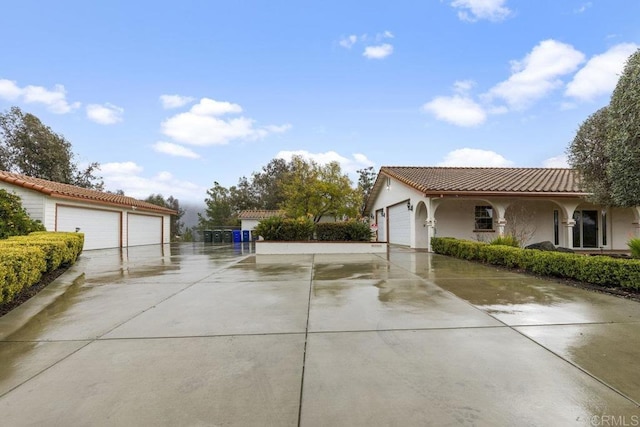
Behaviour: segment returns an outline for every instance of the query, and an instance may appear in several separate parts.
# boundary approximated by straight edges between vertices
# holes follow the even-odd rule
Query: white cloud
[[[576,73],[573,79],[567,86],[565,95],[582,100],[592,100],[601,95],[609,95],[614,89],[628,57],[636,51],[640,46],[632,43],[625,43],[614,46],[604,53],[593,57],[587,62],[585,66]]]
[[[282,133],[286,132],[292,128],[292,124],[286,124],[282,125],[268,125],[264,127],[265,130],[269,132],[276,133]]]
[[[582,4],[581,4],[579,8],[574,9],[574,13],[578,14],[584,12],[591,7],[592,7],[592,3],[591,2],[587,2]]]
[[[449,152],[442,161],[436,166],[441,166],[476,167],[509,167],[513,165],[513,162],[506,159],[501,155],[493,151],[487,150],[467,148],[463,148]]]
[[[423,105],[422,110],[433,115],[439,120],[451,123],[458,126],[467,127],[476,126],[485,122],[487,115],[483,108],[469,97],[455,95],[451,97],[444,96],[435,98],[431,101]]]
[[[161,194],[166,197],[171,196],[178,199],[182,202],[202,202],[206,194],[207,189],[190,182],[181,180],[173,176],[170,172],[162,171],[151,177],[147,177],[143,176],[143,168],[133,162],[123,162],[119,163],[109,163],[101,164],[100,171],[105,183],[105,187],[109,190],[113,191],[118,190],[123,190],[126,195],[134,198],[143,199],[152,194]]]
[[[119,175],[128,175],[141,173],[144,169],[142,167],[133,162],[112,162],[110,163],[105,163],[100,165],[100,173],[106,176]]]
[[[561,155],[555,156],[547,159],[543,161],[543,167],[546,168],[569,168],[570,166],[568,163],[567,155],[562,154]]]
[[[240,105],[227,102],[223,101],[217,101],[212,99],[206,98],[202,98],[199,103],[192,107],[191,112],[198,115],[209,115],[216,116],[234,113],[240,113],[243,111]]]
[[[185,147],[180,145],[167,142],[160,141],[153,145],[153,149],[158,152],[166,154],[173,156],[190,158],[195,159],[200,158],[200,155],[189,149]]]
[[[512,61],[512,74],[509,79],[494,86],[485,96],[489,99],[501,98],[512,108],[523,109],[534,101],[543,97],[553,90],[562,85],[561,76],[571,73],[584,61],[584,55],[569,45],[550,39],[540,42],[522,61]]]
[[[203,98],[187,112],[174,115],[161,123],[162,133],[181,143],[200,146],[223,145],[237,139],[254,140],[263,138],[273,133],[281,133],[290,129],[291,125],[287,124],[279,126],[271,125],[259,128],[254,126],[254,120],[244,117],[240,117],[225,119],[217,116],[243,112],[240,105],[227,102],[216,101],[208,98]]]
[[[295,151],[281,151],[274,156],[289,161],[294,156],[299,156],[307,160],[312,160],[319,164],[324,165],[334,161],[339,163],[343,172],[350,174],[354,174],[359,169],[360,169],[375,165],[375,163],[370,160],[363,153],[355,153],[352,155],[352,159],[347,158],[334,151],[329,151],[322,153],[314,153],[304,150],[299,150]]]
[[[164,109],[169,109],[178,108],[190,103],[195,99],[192,97],[177,95],[160,95],[160,100]]]
[[[459,10],[458,12],[458,16],[462,21],[474,22],[485,19],[491,21],[496,22],[504,20],[512,14],[511,10],[505,6],[506,0],[455,0],[451,2],[451,6]]]
[[[66,98],[66,91],[63,85],[56,84],[52,90],[39,86],[30,85],[20,88],[15,81],[4,79],[0,79],[0,98],[12,101],[20,101],[29,104],[42,104],[50,111],[57,114],[64,114],[80,107],[80,102],[69,103]]]
[[[109,103],[102,104],[104,105],[94,104],[87,105],[86,109],[87,117],[94,122],[105,125],[115,124],[123,120],[124,109]]]
[[[378,42],[385,39],[390,39],[395,37],[393,33],[390,31],[387,30],[383,32],[376,34],[375,39]]]
[[[362,55],[370,59],[383,59],[392,54],[393,52],[393,47],[391,44],[385,43],[384,44],[375,46],[367,46]]]
[[[339,45],[345,48],[349,49],[358,41],[358,37],[355,35],[350,35],[346,37],[344,37],[339,41]]]
[[[475,82],[472,80],[461,80],[463,81],[458,81],[454,82],[454,91],[457,93],[461,94],[465,94],[469,92],[475,85]]]

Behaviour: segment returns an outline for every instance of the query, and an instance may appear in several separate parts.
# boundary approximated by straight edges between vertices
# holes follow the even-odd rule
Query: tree
[[[283,187],[286,199],[282,206],[287,214],[292,217],[311,216],[316,223],[324,216],[342,217],[344,215],[352,217],[356,216],[361,203],[361,197],[358,191],[351,188],[351,182],[346,174],[342,174],[339,163],[334,162],[321,166],[313,161],[305,161],[302,157],[294,156],[291,162],[291,172]]]
[[[291,172],[292,164],[283,159],[272,159],[268,164],[263,167],[261,172],[254,172],[252,175],[252,193],[256,199],[257,209],[274,210],[280,209],[286,198],[284,186]]]
[[[28,113],[23,113],[19,107],[12,107],[7,113],[0,113],[0,168],[7,171],[63,183],[102,190],[103,182],[94,174],[99,168],[99,163],[93,163],[81,170],[74,160],[74,155],[71,149],[71,144],[61,135],[55,133],[35,116]]]
[[[611,195],[611,184],[607,171],[609,160],[607,145],[607,139],[609,120],[609,107],[603,107],[585,120],[581,125],[575,137],[568,150],[568,160],[571,166],[579,172],[583,189],[591,194],[590,199],[595,203],[605,206],[611,206],[613,203]]]
[[[210,229],[224,225],[230,225],[235,222],[234,218],[232,216],[232,208],[230,202],[230,195],[229,190],[225,187],[221,186],[218,182],[214,182],[214,186],[207,191],[208,196],[205,200],[206,207],[204,215],[198,214],[200,229]]]
[[[171,241],[177,241],[182,234],[182,229],[184,225],[180,220],[186,211],[180,207],[179,200],[170,195],[166,200],[161,194],[152,194],[143,201],[159,206],[171,209],[176,211],[177,215],[171,215],[170,222],[170,229]]]
[[[233,186],[229,188],[229,201],[232,211],[235,216],[241,211],[244,210],[255,209],[259,207],[257,199],[252,186],[246,177],[241,177],[237,186]]]
[[[638,166],[640,162],[640,48],[627,60],[623,73],[619,79],[611,99],[609,107],[609,127],[607,148],[609,157],[607,172],[611,185],[611,195],[614,204],[618,206],[640,206],[640,170]]]
[[[28,215],[26,211],[22,206],[20,197],[14,194],[8,193],[5,189],[0,189],[0,239],[5,239],[11,236],[28,234],[34,231],[44,231],[45,229],[41,222],[32,220]]]
[[[373,167],[368,167],[363,169],[357,170],[358,175],[359,173],[358,184],[358,191],[361,193],[362,201],[359,212],[362,216],[366,208],[366,204],[373,188],[376,178],[376,173]]]

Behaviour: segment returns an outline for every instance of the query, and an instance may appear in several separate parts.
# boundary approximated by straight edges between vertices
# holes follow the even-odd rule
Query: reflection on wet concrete
[[[117,416],[149,425],[158,420],[155,408],[140,420],[136,407],[153,405],[176,417],[176,406],[216,416],[239,425],[252,410],[252,421],[263,419],[261,411],[268,411],[278,421],[278,407],[301,408],[300,425],[426,425],[562,425],[589,420],[592,415],[627,415],[637,413],[640,396],[640,379],[636,365],[640,326],[639,304],[475,263],[404,249],[379,255],[254,256],[251,246],[182,244],[109,251],[86,251],[85,277],[69,286],[14,333],[2,335],[4,318],[0,318],[0,408],[10,425],[19,425],[28,408],[42,408],[35,403],[46,401],[59,422],[90,419],[96,413],[112,417],[111,407],[119,409]],[[236,375],[246,373],[248,367],[255,368],[239,386]],[[190,392],[206,390],[195,402]],[[84,406],[86,394],[92,395],[91,408]],[[48,415],[40,412],[31,419],[43,420]],[[209,392],[220,393],[213,404]],[[269,356],[261,363],[267,343]],[[161,391],[149,392],[149,383]]]
[[[569,360],[602,381],[640,404],[640,370],[637,365],[640,346],[640,322],[628,323],[585,324],[579,325],[526,326],[517,328],[520,332],[554,352]]]

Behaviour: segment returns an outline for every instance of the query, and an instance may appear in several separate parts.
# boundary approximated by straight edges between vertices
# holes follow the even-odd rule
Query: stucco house
[[[399,245],[430,250],[430,238],[435,236],[487,241],[515,230],[523,233],[527,243],[550,241],[557,245],[578,250],[628,250],[627,241],[632,237],[640,236],[640,207],[628,208],[613,208],[594,205],[585,198],[589,195],[580,189],[578,174],[571,169],[530,168],[432,167],[398,167],[389,166],[381,168],[367,203],[366,212],[377,227],[377,240]]]
[[[284,216],[284,212],[279,210],[255,210],[244,210],[239,213],[238,217],[241,221],[241,229],[246,230],[253,231],[256,227],[260,221],[275,216]]]
[[[22,199],[22,204],[32,219],[41,221],[48,231],[79,231],[85,234],[85,250],[170,243],[170,216],[176,214],[175,211],[125,196],[97,191],[18,174],[0,171],[0,188],[17,195]]]

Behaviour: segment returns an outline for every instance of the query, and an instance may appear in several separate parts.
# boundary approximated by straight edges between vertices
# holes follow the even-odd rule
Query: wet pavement
[[[423,252],[392,247],[387,255],[254,256],[250,246],[211,246],[184,244],[85,252],[77,265],[30,301],[0,319],[0,410],[3,425],[227,425],[250,426],[577,425],[640,425],[640,303],[567,286],[563,284]]]

